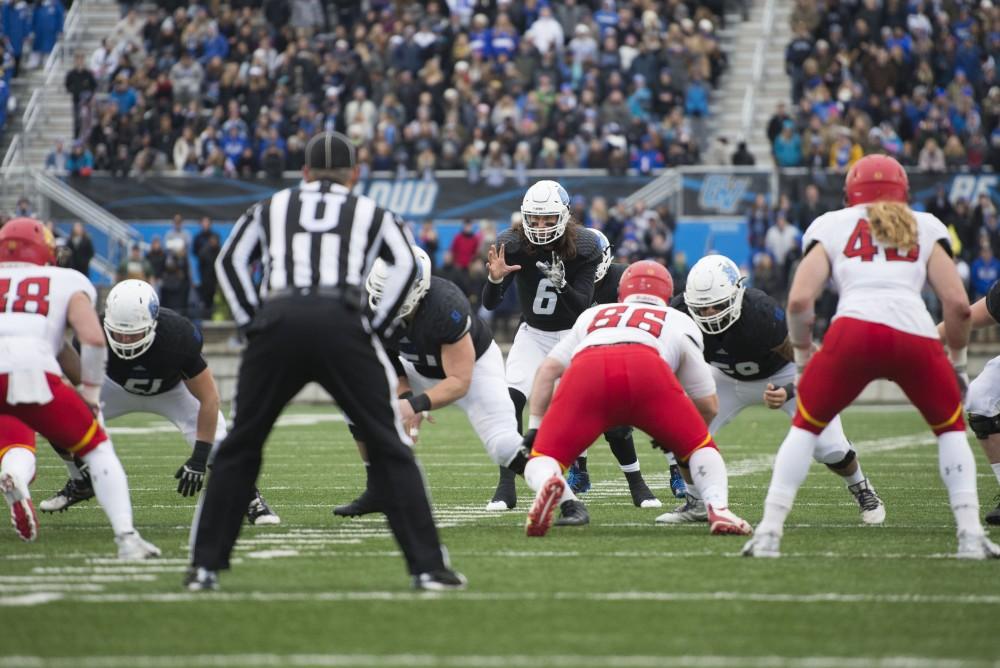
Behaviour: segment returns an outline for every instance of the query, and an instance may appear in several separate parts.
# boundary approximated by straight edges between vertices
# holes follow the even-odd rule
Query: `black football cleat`
[[[583,526],[590,523],[589,514],[585,505],[581,501],[573,499],[565,501],[560,504],[560,517],[554,521],[554,526]]]
[[[997,507],[985,515],[984,519],[987,524],[996,526],[1000,526],[1000,493],[993,499],[998,503]]]
[[[192,566],[187,570],[183,582],[184,588],[191,592],[208,591],[218,591],[219,585],[217,572],[198,567]]]
[[[94,492],[88,477],[80,480],[70,478],[61,490],[39,504],[39,510],[49,513],[61,512],[76,504],[94,498]]]
[[[443,568],[438,570],[423,573],[413,576],[413,586],[415,590],[436,592],[439,591],[454,591],[466,589],[467,583],[467,579],[460,573],[448,568]]]
[[[643,508],[658,508],[662,506],[661,502],[657,498],[650,489],[644,479],[640,471],[626,472],[625,475],[629,488],[633,503],[636,507]]]
[[[255,494],[248,507],[246,515],[249,524],[256,526],[260,526],[269,525],[273,526],[281,523],[280,517],[270,508],[258,490],[255,490]]]
[[[491,501],[487,504],[486,509],[492,511],[500,511],[511,510],[515,508],[517,500],[515,481],[516,481],[516,473],[505,467],[499,467],[500,477],[495,491]]]
[[[382,507],[371,490],[366,488],[362,494],[350,503],[335,507],[332,511],[334,515],[342,517],[358,517],[374,513],[379,513],[383,512]]]

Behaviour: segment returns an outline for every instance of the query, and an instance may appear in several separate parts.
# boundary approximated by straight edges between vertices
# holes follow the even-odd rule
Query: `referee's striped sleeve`
[[[264,235],[261,226],[262,204],[257,204],[243,215],[237,222],[216,260],[215,267],[219,286],[229,306],[237,325],[243,326],[249,323],[259,305],[259,297],[253,282],[250,267],[251,260],[259,249]]]
[[[386,211],[381,217],[375,239],[369,250],[366,267],[369,272],[375,257],[381,257],[391,268],[383,290],[383,294],[371,321],[372,328],[378,332],[384,331],[394,320],[408,293],[417,273],[416,261],[412,249],[413,240],[408,230],[396,218],[391,212]]]

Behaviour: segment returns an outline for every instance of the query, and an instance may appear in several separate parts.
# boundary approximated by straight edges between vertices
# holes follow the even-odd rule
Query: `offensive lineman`
[[[518,296],[524,320],[518,329],[506,360],[506,379],[520,431],[523,410],[529,396],[535,371],[549,351],[570,331],[578,315],[593,303],[594,281],[601,254],[596,237],[570,219],[567,191],[555,181],[545,180],[534,183],[526,192],[521,205],[522,220],[503,232],[488,251],[488,273],[482,303],[486,309],[493,310],[499,305],[507,288],[516,280]],[[510,510],[516,506],[515,473],[501,467],[499,483],[487,510]]]
[[[431,275],[431,260],[422,248],[413,246],[419,273],[398,313],[405,324],[397,344],[386,343],[387,352],[398,374],[399,410],[408,431],[414,436],[426,412],[454,403],[465,413],[492,460],[500,466],[522,475],[527,461],[510,397],[506,391],[502,355],[488,327],[472,310],[467,298],[453,282]],[[380,511],[381,505],[369,479],[365,491],[352,502],[334,509],[334,515],[357,516]],[[366,282],[371,308],[376,309],[381,301],[389,271],[383,261],[376,260]],[[562,506],[561,525],[583,525],[590,519],[583,504],[570,495]],[[367,460],[363,444],[358,442],[363,459]]]
[[[55,256],[53,235],[36,219],[19,218],[7,222],[0,231],[0,416],[4,419],[4,445],[0,450],[0,490],[7,502],[16,531],[26,542],[36,539],[38,523],[27,486],[35,476],[34,431],[39,432],[60,449],[77,456],[90,468],[94,492],[110,521],[115,537],[119,559],[136,560],[160,556],[159,549],[142,539],[134,527],[127,477],[101,424],[99,394],[107,358],[103,334],[93,304],[97,292],[86,277],[75,271],[54,266]],[[55,354],[61,345],[68,324],[81,342],[80,376],[82,387],[80,396],[63,382]]]
[[[160,415],[176,425],[193,449],[190,457],[175,474],[178,484],[177,492],[184,496],[195,496],[203,486],[213,445],[225,438],[226,427],[214,378],[201,353],[203,343],[201,335],[190,321],[169,309],[161,308],[155,290],[147,282],[131,279],[117,284],[108,295],[103,323],[111,355],[101,390],[101,398],[105,418],[111,420],[126,414],[145,412]],[[39,506],[44,513],[62,511],[94,496],[87,471],[79,467],[72,457],[64,457],[70,476],[64,488]],[[247,511],[248,523],[255,525],[275,525],[281,522],[256,491]],[[68,377],[74,381],[78,375],[79,360],[71,350],[64,350],[60,358]]]
[[[723,255],[710,255],[701,259],[691,268],[684,293],[675,297],[671,304],[676,309],[691,316],[703,333],[705,342],[704,353],[716,383],[719,399],[719,414],[711,421],[710,430],[713,436],[747,407],[759,404],[762,397],[770,408],[779,408],[794,418],[796,408],[794,387],[795,371],[784,311],[775,300],[760,290],[746,287],[736,264]],[[885,518],[884,505],[862,471],[855,452],[846,437],[838,415],[822,432],[813,457],[842,478],[859,505],[862,520],[867,524],[881,524]],[[689,489],[685,503],[657,518],[658,522],[668,524],[707,520],[704,503]]]
[[[751,525],[728,510],[728,485],[726,467],[704,422],[719,409],[713,379],[702,354],[700,336],[689,319],[667,306],[674,287],[668,270],[653,261],[640,261],[627,268],[619,287],[619,304],[593,306],[582,314],[568,335],[548,354],[535,377],[531,401],[531,428],[524,441],[533,447],[525,472],[526,481],[537,493],[526,522],[527,536],[543,536],[548,532],[555,503],[569,490],[560,472],[610,426],[629,423],[650,434],[662,448],[670,450],[696,472],[694,485],[705,499],[711,534],[752,534]]]

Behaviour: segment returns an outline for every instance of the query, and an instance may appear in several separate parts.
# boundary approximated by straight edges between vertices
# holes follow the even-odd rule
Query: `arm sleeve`
[[[580,266],[572,281],[565,286],[560,294],[560,298],[572,311],[581,312],[592,306],[594,293],[594,282],[597,263],[595,258],[595,262],[589,262]]]
[[[251,321],[259,305],[259,296],[253,282],[250,266],[252,258],[261,251],[262,235],[261,219],[263,204],[257,204],[244,214],[237,222],[217,258],[215,266],[219,286],[228,304],[238,326],[245,326]]]
[[[493,310],[498,307],[502,300],[506,290],[514,279],[515,275],[512,273],[505,277],[502,282],[497,284],[487,280],[483,289],[482,304],[487,310]]]
[[[1000,281],[996,281],[990,288],[986,296],[986,302],[985,304],[988,312],[995,321],[1000,322]]]
[[[413,241],[409,232],[391,212],[386,212],[381,219],[377,242],[378,254],[391,268],[383,290],[383,295],[372,317],[371,324],[373,329],[380,334],[386,332],[391,326],[408,293],[417,273],[416,261],[411,248]]]
[[[781,346],[788,336],[785,310],[770,296],[765,296],[756,307],[762,324],[759,329],[763,344],[768,348],[773,350]]]
[[[677,371],[677,377],[688,396],[694,399],[705,397],[716,393],[716,389],[709,365],[705,362],[701,353],[693,341],[685,336],[679,337],[681,352],[681,362]]]

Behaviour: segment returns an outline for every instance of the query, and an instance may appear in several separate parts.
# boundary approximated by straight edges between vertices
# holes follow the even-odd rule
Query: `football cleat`
[[[1000,559],[1000,546],[990,541],[984,533],[975,533],[967,531],[960,531],[958,534],[958,550],[956,556],[959,559],[979,560],[992,559]]]
[[[730,511],[726,507],[716,509],[710,503],[707,507],[708,521],[710,525],[710,533],[713,535],[742,535],[747,536],[752,535],[753,530],[750,524]]]
[[[776,558],[780,557],[780,547],[781,535],[776,533],[766,532],[768,533],[756,533],[744,546],[741,551],[742,556],[748,557],[765,558]]]
[[[581,470],[575,462],[568,470],[567,475],[567,482],[571,490],[576,494],[583,494],[591,489],[591,483],[588,471]]]
[[[669,465],[670,479],[670,487],[673,494],[676,498],[685,498],[687,494],[687,485],[681,473],[679,465]]]
[[[648,487],[640,471],[625,473],[633,503],[636,507],[645,508],[660,508],[662,504]]]
[[[998,503],[997,507],[985,515],[984,519],[987,524],[994,525],[1000,525],[1000,493],[993,499]]]
[[[216,572],[199,567],[191,566],[186,573],[183,582],[183,586],[188,590],[193,592],[204,591],[213,591],[218,590],[219,586],[218,576]]]
[[[694,522],[704,522],[708,521],[708,512],[702,499],[697,499],[688,494],[684,503],[679,505],[672,511],[663,514],[657,517],[655,522],[659,524],[678,524]]]
[[[159,557],[162,553],[157,547],[141,538],[137,531],[132,531],[115,536],[115,541],[118,546],[118,559],[128,561],[136,561]]]
[[[0,478],[0,490],[9,506],[12,523],[16,532],[21,539],[27,542],[32,542],[37,538],[38,530],[38,519],[26,485],[18,477],[11,473],[1,473]]]
[[[413,585],[414,589],[422,591],[453,591],[464,590],[467,585],[467,579],[460,573],[448,568],[445,568],[437,570],[418,574],[413,577]]]
[[[334,515],[342,517],[358,517],[370,514],[383,512],[381,506],[370,489],[366,489],[362,494],[350,503],[335,507],[332,511]]]
[[[566,489],[566,481],[559,475],[553,475],[544,483],[537,493],[526,519],[525,530],[526,535],[532,537],[543,537],[552,526],[554,512]]]
[[[50,513],[61,512],[76,504],[94,498],[94,492],[89,479],[76,479],[70,478],[61,490],[39,504],[39,510]]]
[[[867,479],[848,487],[849,491],[853,494],[859,505],[862,520],[865,524],[874,525],[883,523],[886,516],[885,506],[875,490],[871,485]]]
[[[491,511],[500,511],[511,510],[516,507],[517,497],[515,484],[516,474],[512,471],[504,467],[500,467],[500,477],[494,494],[490,502],[486,505],[486,510]]]
[[[563,501],[560,505],[560,517],[555,520],[554,526],[583,526],[590,523],[589,513],[585,505],[581,501],[574,499]]]
[[[273,525],[279,525],[281,522],[280,517],[272,511],[263,498],[259,491],[255,491],[255,495],[250,503],[246,514],[249,524],[256,526]]]

